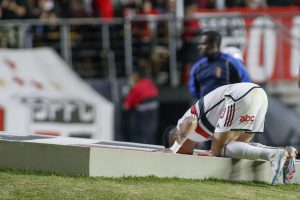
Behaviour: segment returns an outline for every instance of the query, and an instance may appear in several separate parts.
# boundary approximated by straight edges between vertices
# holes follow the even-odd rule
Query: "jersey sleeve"
[[[230,81],[231,83],[244,82],[252,82],[252,81],[243,63],[240,61],[234,58],[231,58],[229,64],[230,62]]]

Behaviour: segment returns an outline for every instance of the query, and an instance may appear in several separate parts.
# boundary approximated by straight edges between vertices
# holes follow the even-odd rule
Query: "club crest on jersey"
[[[215,76],[218,78],[220,78],[222,73],[222,68],[220,67],[216,67],[215,72]]]
[[[255,116],[250,116],[246,114],[246,115],[241,116],[240,118],[240,122],[253,122],[255,118]]]

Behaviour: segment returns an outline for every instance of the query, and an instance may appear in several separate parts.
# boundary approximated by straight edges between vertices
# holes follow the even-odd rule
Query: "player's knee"
[[[223,149],[224,143],[220,142],[220,140],[221,139],[217,138],[216,137],[217,134],[214,134],[212,140],[212,142],[211,149],[214,156],[221,157],[222,147]]]
[[[213,148],[211,149],[214,156],[221,157],[221,150],[223,150],[215,147],[211,147]]]

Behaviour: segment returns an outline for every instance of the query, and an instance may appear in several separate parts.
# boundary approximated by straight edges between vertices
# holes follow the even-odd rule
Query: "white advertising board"
[[[113,140],[113,128],[114,120],[113,116],[114,110],[113,104],[103,97],[77,76],[72,70],[57,54],[54,50],[47,48],[40,48],[36,49],[0,49],[0,130],[12,133],[26,133],[48,135],[71,136],[85,136],[98,139],[107,140]]]

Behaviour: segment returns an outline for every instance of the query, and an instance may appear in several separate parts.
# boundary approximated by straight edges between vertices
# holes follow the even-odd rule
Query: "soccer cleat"
[[[284,163],[283,170],[283,182],[286,183],[290,183],[292,179],[293,178],[296,171],[295,168],[295,158],[288,158],[286,162]]]
[[[271,162],[273,170],[272,183],[272,184],[276,184],[278,181],[278,179],[282,172],[285,161],[286,155],[286,150],[280,149],[278,149],[278,151],[274,157],[272,158]]]

